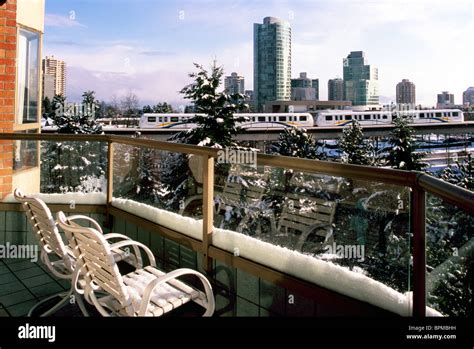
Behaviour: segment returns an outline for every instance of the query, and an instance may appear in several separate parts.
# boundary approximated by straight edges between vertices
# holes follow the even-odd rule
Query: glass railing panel
[[[107,142],[75,141],[47,141],[25,140],[14,140],[10,141],[1,141],[6,151],[2,156],[1,169],[4,173],[2,180],[3,202],[15,202],[13,195],[14,189],[19,188],[26,194],[37,194],[48,203],[64,203],[105,204],[107,181]]]
[[[474,215],[460,209],[433,195],[427,194],[427,222],[426,226],[427,266],[426,282],[427,304],[447,316],[466,317],[472,317],[473,313],[474,250]]]
[[[214,224],[216,228],[233,231],[330,263],[345,267],[352,271],[363,274],[409,297],[405,293],[412,290],[412,273],[409,188],[371,181],[365,181],[317,173],[302,172],[288,168],[242,164],[217,164],[215,183],[215,209]]]

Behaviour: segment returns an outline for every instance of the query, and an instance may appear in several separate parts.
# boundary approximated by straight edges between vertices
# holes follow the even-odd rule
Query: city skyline
[[[119,1],[110,6],[111,1],[70,1],[65,3],[55,0],[48,0],[46,4],[46,23],[43,56],[54,54],[68,63],[68,98],[77,100],[85,89],[95,90],[99,99],[110,100],[113,95],[120,96],[131,91],[139,96],[141,103],[165,101],[175,104],[186,103],[177,92],[190,81],[187,75],[193,68],[193,61],[208,66],[216,59],[219,65],[223,65],[226,76],[235,70],[245,78],[247,87],[253,86],[253,23],[260,23],[265,16],[272,16],[289,21],[292,28],[292,72],[304,71],[321,81],[320,100],[327,99],[327,80],[342,76],[342,60],[351,51],[365,51],[370,59],[370,63],[379,68],[379,89],[382,103],[395,99],[396,84],[404,77],[417,82],[417,103],[429,106],[435,105],[437,92],[448,90],[460,101],[463,93],[472,84],[469,63],[473,58],[472,45],[466,44],[473,27],[469,1],[459,1],[455,7],[448,3],[422,1],[397,3],[385,1],[362,6],[357,1],[299,1],[288,3],[277,1],[262,1],[257,4],[246,1],[206,2],[202,4],[190,1],[162,2],[140,1],[140,6],[130,6],[128,2]]]

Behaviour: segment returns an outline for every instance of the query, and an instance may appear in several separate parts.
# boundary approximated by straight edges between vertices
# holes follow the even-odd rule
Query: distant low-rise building
[[[319,79],[312,79],[308,78],[306,72],[301,72],[299,78],[291,79],[291,100],[296,101],[310,101],[319,100]]]
[[[251,104],[252,105],[253,105],[254,97],[254,95],[253,90],[245,90],[244,95],[247,103]]]
[[[225,89],[231,94],[235,94],[237,93],[244,94],[245,88],[245,81],[243,76],[239,76],[236,72],[232,72],[230,76],[226,76],[225,79]]]
[[[344,80],[340,78],[336,78],[334,79],[329,79],[328,82],[328,100],[333,101],[343,101],[344,99]]]
[[[474,87],[470,87],[465,91],[463,93],[463,105],[468,106],[474,106]]]
[[[443,91],[443,92],[437,95],[437,108],[444,108],[449,107],[454,105],[454,94],[451,94],[447,91]]]
[[[396,100],[397,104],[409,104],[414,105],[416,102],[416,93],[415,84],[407,79],[402,79],[402,81],[397,84],[396,87]]]

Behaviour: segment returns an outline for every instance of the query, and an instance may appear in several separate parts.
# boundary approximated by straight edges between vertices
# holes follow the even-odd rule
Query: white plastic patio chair
[[[211,285],[205,276],[194,270],[184,268],[165,273],[157,269],[154,255],[148,247],[139,242],[128,240],[110,244],[97,229],[78,226],[75,222],[68,221],[63,212],[58,212],[57,219],[59,225],[73,244],[74,255],[80,264],[85,281],[85,298],[94,305],[102,316],[160,316],[171,311],[184,304],[192,301],[205,308],[204,316],[210,316],[214,313],[215,303]],[[126,246],[136,246],[146,253],[150,265],[143,268],[138,268],[134,271],[125,275],[121,275],[111,251],[115,248],[122,248]],[[193,275],[200,279],[206,293],[204,293],[176,279],[184,275]]]
[[[56,277],[71,281],[71,288],[66,292],[55,294],[45,299],[38,303],[30,309],[28,316],[32,316],[37,308],[43,304],[55,298],[60,297],[61,299],[58,303],[40,316],[46,316],[50,315],[57,311],[67,304],[67,302],[72,300],[73,295],[80,309],[85,316],[89,315],[82,301],[80,287],[76,287],[72,284],[78,282],[79,276],[75,258],[71,249],[63,240],[59,232],[56,222],[53,217],[49,208],[42,200],[24,195],[19,189],[15,189],[14,196],[22,205],[26,212],[28,220],[31,225],[37,239],[41,252],[40,259]],[[114,258],[117,260],[127,260],[134,264],[141,266],[141,259],[134,257],[126,251],[118,249],[114,249]],[[67,218],[70,221],[85,220],[91,222],[94,227],[102,234],[101,227],[96,221],[89,217],[80,215],[74,215]],[[130,238],[121,234],[105,234],[103,239],[116,239],[127,240]],[[135,249],[135,255],[139,256],[138,249]]]

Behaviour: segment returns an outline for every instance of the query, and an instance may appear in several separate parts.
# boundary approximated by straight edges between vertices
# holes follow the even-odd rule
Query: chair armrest
[[[131,240],[131,238],[123,234],[115,233],[107,233],[109,234],[104,234],[103,237],[107,240],[116,238],[124,240]]]
[[[93,219],[87,216],[81,215],[74,215],[72,216],[68,216],[67,219],[71,221],[77,220],[80,219],[86,220],[92,223],[95,229],[101,233],[102,235],[103,233],[101,226]]]
[[[214,313],[215,307],[215,302],[214,297],[211,286],[208,280],[205,276],[198,272],[194,270],[186,268],[182,268],[170,272],[151,281],[146,287],[143,294],[143,298],[140,307],[139,311],[138,316],[145,316],[151,297],[152,293],[155,288],[161,284],[184,275],[193,275],[197,276],[200,280],[204,287],[208,305],[206,308],[206,312],[202,316],[210,316]]]
[[[136,254],[137,262],[137,268],[138,270],[138,265],[143,265],[143,261],[137,247],[140,247],[146,253],[149,260],[150,264],[152,267],[156,267],[156,263],[155,258],[153,254],[149,248],[145,245],[137,241],[131,240],[124,240],[117,242],[110,245],[111,250],[128,246],[133,246],[134,250]]]

